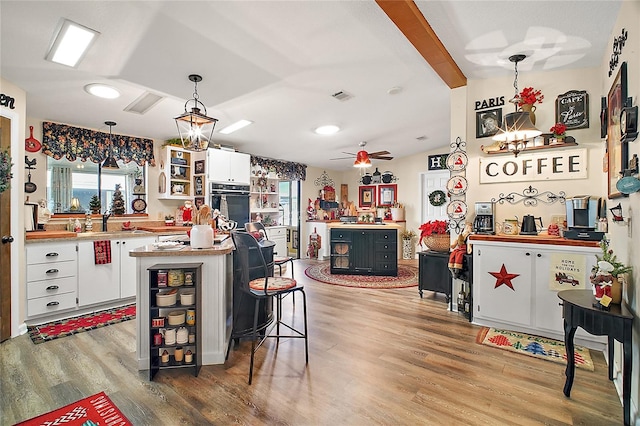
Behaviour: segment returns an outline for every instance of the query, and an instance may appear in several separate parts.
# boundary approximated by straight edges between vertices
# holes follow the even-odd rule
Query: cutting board
[[[44,239],[65,238],[72,238],[78,236],[75,232],[60,230],[50,230],[46,231],[40,231],[26,232],[26,240]]]

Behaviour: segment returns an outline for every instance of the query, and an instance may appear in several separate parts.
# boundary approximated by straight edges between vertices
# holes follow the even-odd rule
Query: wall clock
[[[621,110],[620,117],[620,129],[622,140],[627,141],[631,141],[636,139],[638,135],[638,106],[632,107],[626,107]]]
[[[141,198],[137,198],[132,201],[132,208],[134,212],[139,213],[144,212],[147,206],[147,204],[145,200]]]

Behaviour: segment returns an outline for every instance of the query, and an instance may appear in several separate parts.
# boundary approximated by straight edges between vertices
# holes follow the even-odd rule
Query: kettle
[[[535,217],[531,215],[525,215],[523,218],[521,228],[520,235],[539,235],[536,226],[536,220],[538,221],[541,228],[543,227],[542,221],[542,217]]]

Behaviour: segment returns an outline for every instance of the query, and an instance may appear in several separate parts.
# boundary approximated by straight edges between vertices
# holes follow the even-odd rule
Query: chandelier
[[[175,118],[176,123],[182,143],[184,149],[192,151],[203,151],[207,149],[212,138],[215,125],[218,120],[214,118],[208,117],[205,105],[199,99],[197,91],[197,83],[203,80],[200,75],[192,74],[187,78],[194,83],[194,89],[193,98],[186,102],[184,108],[184,113]],[[190,101],[193,103],[191,110],[186,109]],[[205,113],[201,113],[200,105]]]

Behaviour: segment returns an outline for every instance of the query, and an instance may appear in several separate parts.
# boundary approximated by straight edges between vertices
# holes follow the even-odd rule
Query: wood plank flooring
[[[295,274],[306,288],[310,328],[309,365],[304,364],[304,343],[298,339],[281,340],[276,352],[275,341],[269,341],[258,353],[252,386],[247,385],[250,343],[242,342],[239,349],[232,351],[226,365],[203,367],[196,378],[187,370],[160,371],[151,383],[146,371],[138,371],[135,356],[135,320],[36,345],[25,335],[0,344],[0,425],[10,425],[54,409],[103,390],[135,425],[373,425],[605,425],[622,423],[622,408],[613,384],[607,378],[607,367],[602,353],[591,351],[596,371],[577,370],[571,399],[565,398],[562,392],[565,377],[563,365],[508,352],[474,343],[479,327],[470,324],[456,313],[447,311],[443,296],[427,292],[421,300],[417,288],[378,290],[338,287],[309,280],[303,270],[314,261],[296,261]],[[297,295],[295,308],[287,298],[283,305],[302,322],[301,298]]]

